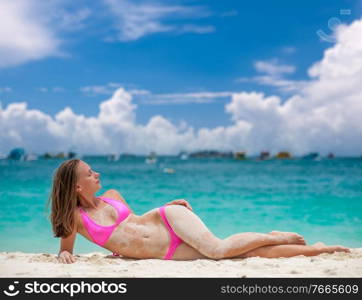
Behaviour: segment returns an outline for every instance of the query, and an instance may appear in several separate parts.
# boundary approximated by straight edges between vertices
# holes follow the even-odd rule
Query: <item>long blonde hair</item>
[[[73,232],[75,223],[75,210],[79,203],[79,196],[76,191],[77,173],[77,167],[80,161],[79,159],[71,159],[62,163],[55,172],[53,178],[53,183],[48,205],[51,203],[51,210],[50,219],[53,231],[55,237],[61,237],[66,238]]]

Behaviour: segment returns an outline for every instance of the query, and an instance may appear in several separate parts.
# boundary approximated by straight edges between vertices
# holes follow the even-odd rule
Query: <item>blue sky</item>
[[[53,115],[68,105],[77,113],[92,117],[98,113],[98,104],[108,96],[101,94],[91,96],[80,91],[83,86],[103,86],[113,82],[137,89],[147,90],[155,94],[188,93],[194,92],[245,91],[257,90],[276,94],[280,94],[277,89],[248,82],[237,82],[238,77],[251,77],[257,74],[252,64],[256,61],[278,58],[281,62],[296,66],[296,72],[289,77],[293,79],[302,79],[306,77],[306,69],[315,61],[321,58],[324,49],[330,45],[319,38],[315,31],[319,29],[329,32],[327,20],[335,15],[347,23],[356,18],[355,1],[169,1],[157,2],[166,7],[179,6],[195,11],[194,16],[180,16],[176,18],[171,15],[159,19],[160,23],[167,25],[173,24],[180,27],[190,24],[211,29],[201,33],[188,32],[182,33],[175,31],[147,34],[134,40],[117,40],[116,20],[105,3],[98,1],[81,1],[75,6],[65,2],[63,8],[70,14],[75,14],[83,9],[87,9],[91,11],[81,28],[59,33],[59,39],[63,40],[60,48],[65,57],[46,57],[19,65],[0,69],[0,86],[12,88],[10,92],[0,94],[3,105],[21,100],[27,102],[29,108],[36,108]],[[138,121],[144,125],[152,115],[160,113],[177,122],[182,118],[196,127],[224,125],[229,124],[229,116],[217,114],[222,109],[227,99],[221,97],[210,104],[189,103],[180,105],[150,105],[138,102],[136,97],[135,103],[139,104],[137,116]],[[351,15],[340,15],[340,9],[351,9]],[[106,42],[106,38],[112,38],[116,41]],[[199,112],[203,115],[202,119],[198,118]]]
[[[134,123],[146,125],[154,115],[161,115],[174,124],[184,121],[195,130],[233,125],[232,116],[224,110],[233,93],[262,93],[266,96],[278,96],[282,103],[296,93],[297,85],[309,80],[308,69],[323,58],[325,49],[333,47],[333,43],[322,39],[316,32],[322,29],[327,35],[334,36],[333,28],[328,27],[328,20],[335,18],[348,25],[361,17],[362,1],[216,1],[128,1],[124,0],[78,1],[60,0],[44,2],[2,0],[3,12],[20,23],[0,21],[1,26],[9,29],[0,31],[0,100],[3,108],[12,103],[26,102],[29,110],[36,109],[52,117],[69,106],[75,114],[94,118],[100,113],[99,104],[110,98],[117,88],[122,87],[132,94],[132,103],[138,105]],[[25,44],[23,48],[11,44],[11,34],[15,35],[20,32],[19,44]],[[27,27],[29,31],[22,32],[21,26]]]

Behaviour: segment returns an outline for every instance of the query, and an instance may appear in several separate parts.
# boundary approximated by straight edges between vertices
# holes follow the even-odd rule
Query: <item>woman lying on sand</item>
[[[217,238],[194,212],[187,201],[182,199],[175,200],[159,208],[155,208],[140,216],[135,215],[122,196],[115,190],[108,190],[101,197],[94,194],[101,188],[100,179],[100,174],[96,172],[86,163],[78,159],[71,159],[61,164],[55,172],[50,200],[51,204],[51,221],[55,237],[61,238],[58,260],[63,263],[74,263],[73,249],[76,234],[79,233],[89,240],[110,251],[115,255],[131,258],[146,259],[158,259],[191,260],[205,258],[217,260],[227,258],[241,258],[257,256],[270,258],[289,257],[298,255],[313,256],[323,253],[344,252],[351,252],[348,248],[340,246],[327,246],[321,243],[306,245],[304,238],[298,233],[273,231],[267,234],[250,232],[238,233],[224,239]]]

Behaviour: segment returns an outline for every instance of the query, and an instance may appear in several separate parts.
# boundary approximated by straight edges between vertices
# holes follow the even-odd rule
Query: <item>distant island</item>
[[[154,151],[152,151],[148,154],[118,153],[102,154],[81,154],[74,151],[63,151],[55,153],[47,152],[40,154],[29,153],[23,148],[19,147],[11,150],[8,155],[0,156],[0,159],[9,159],[23,161],[27,161],[41,159],[60,159],[83,158],[107,158],[108,161],[116,161],[127,158],[146,158],[146,163],[153,163],[157,162],[157,157],[174,157],[183,160],[209,158],[218,158],[240,160],[255,159],[259,161],[274,159],[279,159],[283,160],[288,159],[302,159],[311,160],[332,159],[336,157],[332,152],[327,153],[329,154],[323,156],[316,152],[312,152],[297,156],[285,150],[277,152],[272,156],[269,151],[261,151],[259,155],[252,155],[248,156],[246,151],[235,151],[201,150],[192,152],[188,152],[184,150],[180,151],[178,154],[172,155],[159,155]],[[362,159],[362,155],[358,157]]]

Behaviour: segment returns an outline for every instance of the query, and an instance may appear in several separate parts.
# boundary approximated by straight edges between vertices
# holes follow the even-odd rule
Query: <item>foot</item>
[[[317,254],[326,253],[342,252],[349,253],[351,252],[349,248],[345,247],[339,245],[327,246],[323,243],[319,242],[316,243],[311,246],[317,250]]]
[[[277,231],[273,231],[268,234],[270,234],[276,237],[279,237],[281,242],[287,244],[296,244],[305,245],[306,243],[303,237],[303,236],[293,232],[285,232]]]

